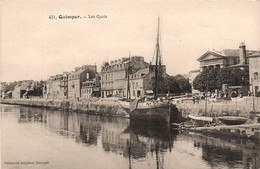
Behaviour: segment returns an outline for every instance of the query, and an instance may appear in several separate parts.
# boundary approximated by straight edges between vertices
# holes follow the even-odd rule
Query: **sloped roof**
[[[145,73],[145,74],[149,73],[149,68],[144,68],[140,69],[134,73],[142,73],[140,74]]]
[[[199,61],[203,60],[208,54],[212,54],[213,55],[221,58],[225,58],[224,54],[218,51],[209,51],[211,50],[208,51],[202,55],[202,56],[197,59]]]
[[[239,49],[225,49],[220,52],[224,55],[222,56],[239,56]]]
[[[249,58],[252,57],[260,57],[260,51],[256,51],[258,52],[254,52],[251,56],[250,54]]]
[[[196,60],[200,61],[204,59],[208,54],[212,54],[213,55],[221,58],[234,57],[239,57],[239,49],[224,49],[220,51],[211,50],[213,51],[210,50],[205,53],[200,57]],[[246,54],[247,56],[251,56],[251,53],[256,52],[252,50],[246,50]]]
[[[16,86],[17,87],[21,88],[19,89],[22,90],[28,90],[26,89],[30,86],[30,82],[22,82],[21,84]]]

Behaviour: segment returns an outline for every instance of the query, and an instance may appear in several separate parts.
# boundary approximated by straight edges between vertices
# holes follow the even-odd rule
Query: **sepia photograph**
[[[1,169],[200,169],[231,168],[260,169],[260,0],[145,0],[141,1],[127,0],[39,0],[0,0],[0,111],[1,117],[0,133]]]

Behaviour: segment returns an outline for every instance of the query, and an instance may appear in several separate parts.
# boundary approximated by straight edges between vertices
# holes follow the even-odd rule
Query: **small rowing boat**
[[[193,125],[197,125],[202,126],[209,124],[211,124],[213,121],[213,117],[199,116],[191,115],[191,114],[187,116],[191,119]]]
[[[244,117],[232,116],[225,116],[221,117],[218,117],[218,118],[223,124],[230,125],[240,125],[246,123],[248,119]]]

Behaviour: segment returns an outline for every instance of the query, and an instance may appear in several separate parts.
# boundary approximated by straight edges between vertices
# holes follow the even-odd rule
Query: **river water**
[[[85,114],[83,113],[66,112],[53,110],[1,104],[1,167],[11,169],[27,168],[38,169],[36,168],[61,169],[113,169],[118,168],[122,169],[126,168],[139,169],[161,168],[170,169],[174,168],[179,169],[183,168],[188,169],[196,168],[200,169],[209,168],[260,168],[260,141],[245,140],[230,138],[221,138],[189,132],[180,132],[158,122],[148,122],[130,121],[129,119]]]

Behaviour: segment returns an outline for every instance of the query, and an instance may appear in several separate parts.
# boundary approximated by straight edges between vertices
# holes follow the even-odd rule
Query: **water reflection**
[[[28,124],[33,125],[42,125],[44,130],[50,131],[63,138],[75,140],[76,145],[87,147],[92,154],[95,154],[97,150],[101,150],[104,157],[111,153],[122,158],[117,158],[116,161],[124,168],[260,168],[260,142],[256,141],[230,138],[219,138],[215,136],[207,136],[196,133],[188,132],[180,132],[172,129],[167,125],[158,121],[135,121],[123,118],[91,115],[81,113],[67,112],[18,106],[5,105],[1,105],[1,116],[2,120],[8,119],[7,117],[11,112],[15,114],[13,118],[17,118],[17,124],[22,125]],[[96,159],[96,163],[101,162]],[[124,166],[127,161],[128,166]]]
[[[260,168],[260,160],[259,156],[260,152],[260,142],[256,140],[250,140],[229,138],[225,137],[217,138],[211,136],[207,136],[201,135],[197,133],[190,133],[190,136],[194,142],[194,147],[197,147],[202,149],[202,159],[208,162],[209,165],[214,168],[219,166],[220,165],[225,166],[229,168]]]

